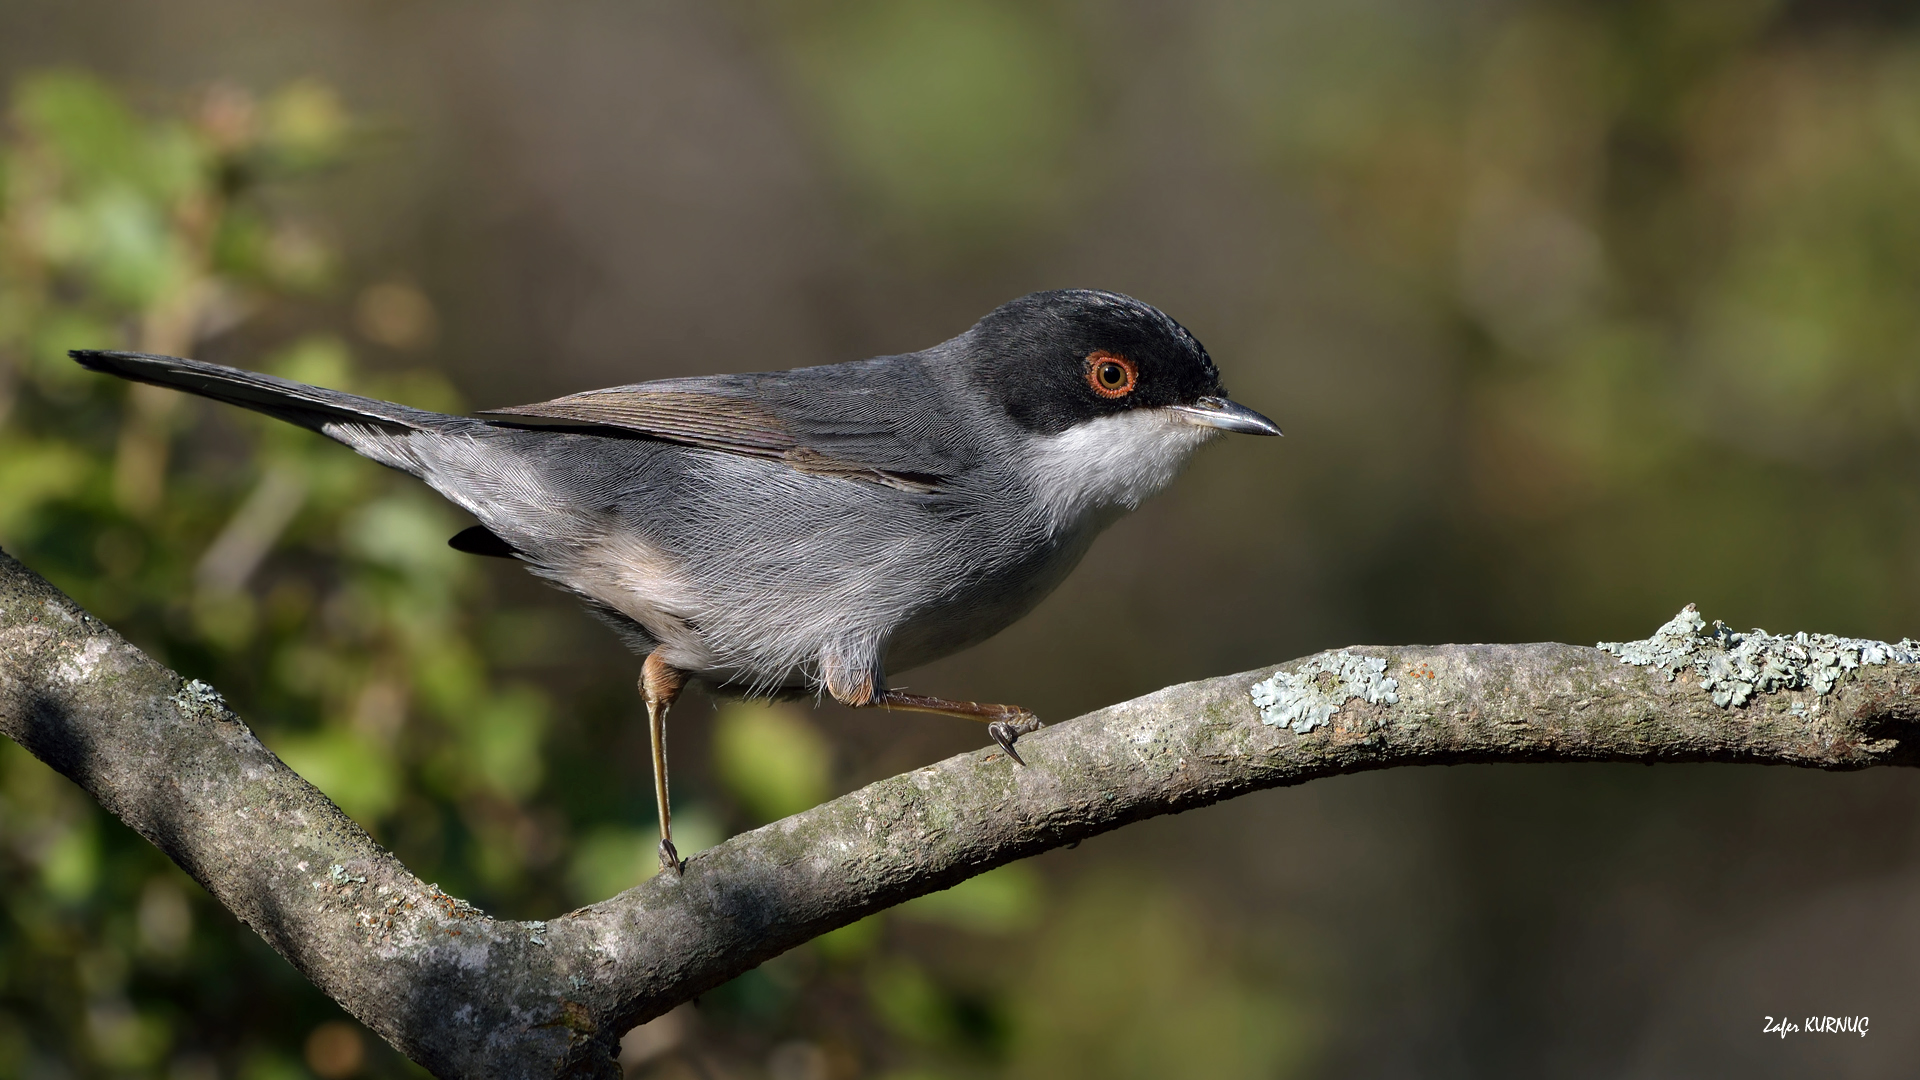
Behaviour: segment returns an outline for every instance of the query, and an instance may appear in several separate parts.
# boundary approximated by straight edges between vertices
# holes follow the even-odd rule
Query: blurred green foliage
[[[759,821],[772,821],[814,806],[830,795],[831,755],[817,732],[796,709],[756,702],[731,702],[721,707],[713,731],[713,751],[719,777],[736,793],[745,810]]]
[[[1246,945],[1213,931],[1189,904],[1163,886],[1144,885],[1133,875],[1113,874],[1083,878],[1038,941],[1032,965],[1010,995],[1012,1014],[1032,1019],[1013,1030],[1009,1076],[1037,1078],[1155,1078],[1181,1076],[1245,1078],[1284,1076],[1298,1069],[1309,1046],[1307,1010],[1240,968],[1235,957],[1248,955]]]
[[[1083,86],[1083,62],[1049,5],[998,0],[864,0],[819,6],[796,16],[785,41],[790,63],[815,104],[814,113],[860,196],[894,229],[961,248],[992,242],[1057,213],[1077,172],[1077,134],[1092,103]]]
[[[460,523],[430,494],[303,432],[253,416],[222,415],[209,433],[176,395],[89,376],[64,357],[66,348],[107,345],[181,354],[333,281],[334,256],[287,193],[345,153],[352,128],[331,90],[295,81],[262,101],[228,87],[150,120],[94,78],[61,72],[22,81],[11,98],[0,233],[0,543],[162,659],[221,687],[253,719],[266,742],[376,834],[400,843],[425,873],[491,900],[558,906],[579,899],[539,878],[564,845],[529,823],[529,807],[546,780],[543,746],[552,708],[539,688],[491,679],[472,610],[479,594],[472,566],[444,544]],[[305,1076],[315,1059],[302,1040],[335,1011],[155,852],[10,743],[0,757],[0,837],[6,928],[0,939],[0,1075]],[[365,376],[341,339],[308,335],[257,364],[287,376],[450,409],[459,403],[443,379],[426,373]],[[403,1063],[364,1049],[319,1060],[395,1075]]]
[[[1825,616],[1863,631],[1895,633],[1920,603],[1920,567],[1887,537],[1920,535],[1915,443],[1920,434],[1920,309],[1911,300],[1920,272],[1920,220],[1910,197],[1920,179],[1920,51],[1911,32],[1874,34],[1777,2],[1513,5],[1482,21],[1441,5],[1384,0],[1360,4],[1233,5],[1215,10],[1205,37],[1226,143],[1270,174],[1305,183],[1354,248],[1410,287],[1463,367],[1459,400],[1443,402],[1465,440],[1457,463],[1470,486],[1437,512],[1449,520],[1478,573],[1430,576],[1478,590],[1473,608],[1628,626],[1676,598],[1738,600],[1755,623]],[[1466,603],[1435,581],[1439,610]],[[1743,546],[1736,560],[1712,554],[1727,543]]]

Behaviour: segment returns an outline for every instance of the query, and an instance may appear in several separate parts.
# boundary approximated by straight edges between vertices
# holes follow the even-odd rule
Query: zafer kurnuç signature
[[[1868,1034],[1869,1017],[1864,1015],[1846,1017],[1824,1016],[1808,1016],[1800,1023],[1785,1017],[1766,1016],[1762,1034],[1778,1034],[1783,1040],[1788,1034],[1803,1033],[1834,1033],[1857,1034],[1860,1038]]]

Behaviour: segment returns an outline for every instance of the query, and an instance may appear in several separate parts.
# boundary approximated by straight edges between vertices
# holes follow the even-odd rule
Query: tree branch
[[[1833,769],[1916,763],[1909,737],[1920,718],[1920,665],[1859,666],[1823,697],[1811,689],[1762,691],[1740,708],[1718,707],[1693,675],[1630,665],[1600,650],[1555,644],[1368,648],[1165,689],[1023,738],[1025,769],[986,749],[888,779],[695,855],[682,877],[660,876],[620,895],[544,923],[495,920],[419,879],[268,750],[211,690],[157,664],[18,562],[0,552],[0,730],[68,777],[166,853],[325,992],[410,1058],[444,1078],[618,1077],[613,1058],[622,1032],[817,935],[1002,864],[1149,817],[1335,774],[1410,764],[1572,761],[1756,762]],[[1305,733],[1263,722],[1249,689],[1278,671],[1311,673],[1372,660],[1396,690],[1372,702],[1328,673],[1334,711]]]

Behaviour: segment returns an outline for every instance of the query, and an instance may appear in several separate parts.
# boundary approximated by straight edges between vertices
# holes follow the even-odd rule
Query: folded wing
[[[616,430],[681,444],[780,461],[801,472],[867,482],[915,493],[936,493],[968,466],[971,442],[936,388],[916,369],[890,359],[780,372],[666,380],[580,393],[538,403],[487,411],[484,415]]]

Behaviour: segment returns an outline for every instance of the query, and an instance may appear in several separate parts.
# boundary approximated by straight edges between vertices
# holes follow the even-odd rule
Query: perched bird
[[[664,718],[689,677],[748,694],[825,692],[844,704],[951,714],[977,719],[1016,762],[1015,740],[1041,724],[1021,707],[944,700],[889,689],[887,676],[974,645],[1026,614],[1065,577],[1103,527],[1167,484],[1197,447],[1222,432],[1280,435],[1272,421],[1227,399],[1210,356],[1190,333],[1156,308],[1111,291],[1065,290],[1031,294],[999,307],[961,335],[921,352],[785,371],[662,380],[582,393],[469,417],[441,414],[193,360],[125,352],[73,351],[82,366],[243,406],[317,431],[376,461],[418,477],[480,521],[449,541],[462,552],[509,557],[581,599],[644,657],[640,687],[650,723],[663,869],[682,866],[671,839]]]

